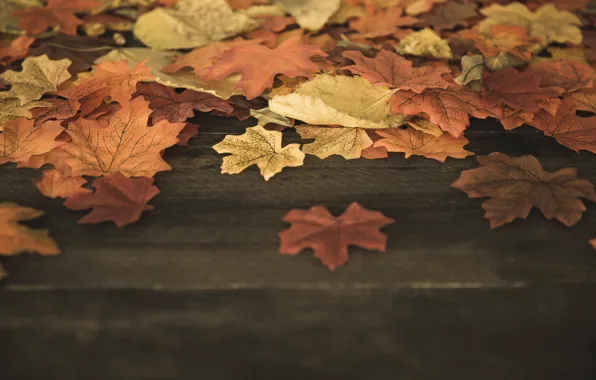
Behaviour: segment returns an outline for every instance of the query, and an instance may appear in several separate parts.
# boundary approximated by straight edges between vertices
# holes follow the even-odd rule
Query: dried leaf
[[[328,0],[324,1],[316,0],[276,0],[276,3],[283,5],[287,12],[297,19],[296,20],[301,27],[309,30],[316,31],[322,28],[329,19],[340,7],[341,0]]]
[[[431,135],[435,137],[439,137],[444,134],[444,133],[439,126],[423,118],[419,117],[414,117],[411,119],[406,121],[405,123],[414,129],[423,133]]]
[[[355,159],[360,158],[363,150],[371,146],[373,142],[369,137],[365,130],[360,128],[344,128],[340,127],[336,128],[327,127],[305,126],[299,126],[295,128],[303,139],[315,139],[314,142],[304,145],[302,151],[307,154],[315,155],[321,159],[324,159],[332,155],[339,155],[346,159]]]
[[[31,38],[27,36],[20,36],[15,39],[11,41],[9,45],[2,44],[0,47],[0,69],[19,59],[23,58],[27,56],[30,45],[34,42],[34,38]]]
[[[415,32],[409,34],[400,40],[399,44],[395,47],[396,51],[401,54],[408,54],[418,56],[431,56],[436,58],[449,59],[453,58],[453,55],[447,41],[444,40],[434,31],[425,27],[425,29]]]
[[[566,95],[566,98],[572,99],[577,110],[586,111],[596,113],[596,88],[591,88],[577,91]]]
[[[407,16],[402,16],[403,8],[399,7],[390,8],[386,10],[368,6],[365,15],[355,20],[350,21],[349,25],[351,29],[355,30],[359,32],[357,36],[361,38],[374,38],[393,35],[397,31],[397,27],[402,26],[410,26],[416,24],[419,20],[413,17]]]
[[[293,224],[291,227],[279,233],[280,243],[279,251],[281,254],[294,255],[307,248],[311,248],[315,253],[315,257],[331,270],[345,264],[348,260],[348,246],[356,246],[370,250],[385,251],[387,236],[379,232],[381,228],[396,221],[385,216],[381,212],[368,210],[353,202],[340,217],[334,217],[324,206],[316,206],[306,210],[293,209],[283,217],[283,221]]]
[[[50,151],[62,143],[55,141],[56,137],[65,129],[61,127],[59,122],[48,122],[40,127],[34,127],[34,121],[23,118],[19,118],[10,122],[4,126],[4,130],[0,137],[0,165],[9,162],[27,162],[33,155],[40,155]]]
[[[222,173],[233,174],[238,174],[248,167],[255,164],[259,167],[261,174],[266,181],[281,171],[285,167],[294,167],[303,165],[303,161],[305,156],[299,149],[299,144],[291,144],[282,148],[281,144],[282,138],[282,133],[275,131],[268,131],[259,125],[251,128],[247,128],[245,133],[240,136],[227,135],[224,140],[212,147],[219,153],[232,153],[231,156],[224,157],[222,167]]]
[[[462,57],[461,61],[462,67],[462,73],[458,77],[454,78],[455,82],[460,85],[467,85],[471,88],[476,91],[481,90],[483,82],[484,64],[484,59],[482,55],[473,55],[471,56],[466,56]]]
[[[99,6],[98,0],[47,0],[47,7],[32,7],[27,9],[14,11],[13,16],[18,19],[20,28],[25,30],[31,34],[38,34],[51,27],[59,26],[62,33],[70,35],[76,35],[77,31],[77,26],[84,23],[73,14],[84,11]]]
[[[38,253],[42,255],[53,255],[61,253],[56,243],[48,234],[48,230],[40,229],[32,229],[18,223],[43,216],[43,212],[29,207],[21,207],[15,203],[0,203],[0,255],[15,255],[24,252]]]
[[[154,208],[146,203],[159,193],[159,189],[153,185],[154,179],[145,177],[129,178],[116,172],[108,176],[96,179],[92,184],[96,191],[92,194],[76,194],[67,198],[65,206],[73,210],[93,209],[89,214],[79,220],[79,223],[98,223],[112,221],[120,228],[140,219],[141,213]]]
[[[34,7],[41,7],[42,5],[41,0],[2,0],[2,6],[0,6],[0,32],[7,33],[18,34],[23,33],[19,26],[19,20],[13,16],[14,12],[27,9]]]
[[[451,1],[446,3],[440,4],[434,7],[430,13],[425,14],[422,18],[425,25],[432,27],[437,30],[453,29],[459,25],[465,26],[468,19],[476,16],[477,3],[469,3],[463,4],[456,1]]]
[[[578,198],[583,198],[596,201],[596,193],[592,184],[587,180],[578,178],[577,170],[573,168],[564,168],[552,173],[544,171],[538,160],[534,156],[511,157],[501,153],[493,153],[489,155],[477,157],[480,168],[463,171],[459,179],[454,182],[451,186],[465,192],[472,198],[491,197],[481,205],[486,211],[485,216],[490,222],[491,228],[495,228],[511,222],[517,218],[526,219],[533,207],[538,208],[548,220],[555,218],[567,226],[575,225],[581,218],[582,214],[586,209],[585,204]]]
[[[292,123],[289,119],[282,115],[276,113],[272,111],[268,107],[258,110],[250,109],[250,116],[256,118],[258,121],[258,125],[265,126],[269,124],[274,124],[285,127],[291,127]]]
[[[555,87],[562,88],[567,92],[572,92],[580,89],[593,87],[594,77],[594,70],[589,66],[577,61],[569,60],[560,60],[556,61],[548,61],[537,63],[531,66],[531,71],[541,78],[540,87]]]
[[[55,169],[44,170],[42,174],[42,179],[36,182],[36,186],[43,195],[50,198],[66,198],[81,193],[89,193],[90,190],[81,187],[88,181],[79,176],[73,177],[65,175],[60,171]]]
[[[16,119],[20,117],[28,118],[30,119],[34,117],[30,110],[36,107],[49,106],[50,104],[45,101],[33,101],[23,105],[20,104],[20,100],[16,98],[8,98],[6,99],[0,99],[0,131],[2,131],[5,125],[11,121]]]

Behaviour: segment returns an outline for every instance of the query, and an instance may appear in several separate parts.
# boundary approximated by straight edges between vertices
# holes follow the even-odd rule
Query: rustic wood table
[[[31,170],[0,166],[0,198],[44,210],[47,214],[29,225],[50,229],[64,253],[54,258],[26,255],[1,259],[10,275],[0,287],[0,379],[118,380],[123,379],[389,379],[527,380],[596,379],[596,253],[587,242],[596,236],[596,204],[590,204],[581,222],[570,229],[537,213],[493,231],[484,219],[480,201],[449,187],[462,170],[478,166],[474,157],[440,163],[429,159],[392,154],[388,160],[319,159],[308,155],[304,167],[288,168],[266,183],[254,167],[239,175],[220,175],[221,156],[210,148],[228,133],[240,133],[249,122],[202,118],[200,134],[187,148],[176,147],[167,151],[165,157],[174,170],[156,176],[161,193],[152,203],[156,208],[137,223],[119,230],[113,224],[77,225],[76,220],[84,214],[65,210],[60,201],[44,198],[31,183],[40,174]],[[380,254],[352,248],[349,264],[331,273],[306,252],[294,257],[279,255],[277,233],[288,226],[280,219],[288,210],[322,204],[338,215],[353,200],[397,220],[383,230],[389,235],[388,252]],[[581,176],[596,183],[596,156],[588,153],[577,154],[528,127],[505,133],[496,121],[475,120],[466,135],[471,141],[467,148],[479,155],[497,151],[512,155],[534,154],[548,171],[569,166],[578,168]],[[291,130],[284,135],[284,143],[298,142],[298,136]]]

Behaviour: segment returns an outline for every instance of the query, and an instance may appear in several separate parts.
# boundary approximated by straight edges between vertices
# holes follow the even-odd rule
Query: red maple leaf
[[[283,220],[293,225],[279,234],[281,242],[279,250],[281,254],[295,255],[306,248],[312,248],[317,258],[326,266],[332,270],[348,262],[348,246],[352,245],[371,250],[385,251],[387,237],[378,230],[386,225],[394,223],[393,219],[386,217],[378,211],[370,211],[363,208],[357,203],[352,203],[340,217],[334,217],[324,206],[315,206],[307,210],[294,209],[284,216]]]
[[[240,73],[242,78],[235,87],[241,89],[246,97],[250,99],[257,97],[267,88],[271,88],[276,74],[284,74],[290,77],[296,77],[301,76],[310,77],[320,69],[309,57],[316,56],[328,56],[318,46],[303,44],[298,36],[287,40],[276,48],[272,49],[255,42],[243,44],[224,51],[214,58],[213,65],[201,71],[200,75],[203,79],[212,80],[221,80],[233,73]]]
[[[343,67],[353,73],[361,76],[373,84],[379,86],[385,86],[399,89],[400,90],[410,90],[420,94],[425,88],[440,88],[444,89],[448,88],[449,83],[441,77],[444,74],[452,72],[448,67],[423,66],[418,68],[413,68],[411,61],[387,50],[383,50],[374,58],[368,58],[358,51],[344,51],[343,56],[354,61],[355,65]]]
[[[32,7],[27,9],[14,12],[13,16],[18,19],[21,28],[32,34],[38,34],[45,31],[49,27],[60,26],[60,31],[65,34],[70,35],[77,35],[77,26],[83,24],[83,21],[77,18],[74,14],[75,13],[101,6],[97,0],[48,0],[47,7]]]
[[[483,79],[486,87],[486,99],[489,106],[494,106],[504,104],[516,110],[520,109],[531,112],[537,112],[540,108],[539,101],[549,98],[557,97],[565,91],[561,88],[555,87],[541,88],[542,77],[530,70],[521,73],[513,68],[508,68],[492,73]]]
[[[129,178],[119,173],[114,173],[108,176],[99,178],[94,181],[93,186],[96,190],[93,194],[79,193],[68,197],[64,205],[73,210],[82,210],[94,208],[89,214],[79,220],[79,223],[98,223],[108,221],[113,221],[119,228],[136,221],[140,218],[142,212],[154,208],[146,203],[159,193],[159,189],[153,185],[154,179],[146,177]]]
[[[173,89],[155,82],[137,84],[137,94],[141,95],[150,102],[149,106],[153,111],[151,116],[153,123],[155,123],[165,119],[173,123],[186,121],[189,118],[194,116],[194,110],[205,112],[209,112],[213,110],[218,110],[225,113],[232,113],[233,107],[225,100],[217,97],[211,94],[187,90],[179,94]]]
[[[531,70],[541,78],[540,87],[557,87],[562,88],[567,92],[571,92],[582,89],[593,87],[594,75],[594,70],[590,67],[578,61],[572,60],[559,60],[557,61],[545,61],[532,65]]]

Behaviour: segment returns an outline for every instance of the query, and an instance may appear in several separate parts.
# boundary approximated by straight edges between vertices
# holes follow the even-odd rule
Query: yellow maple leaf
[[[250,166],[256,164],[259,168],[261,174],[266,181],[281,171],[285,167],[294,167],[303,165],[305,154],[299,150],[299,144],[291,144],[282,148],[282,133],[275,131],[269,131],[260,126],[256,126],[251,128],[247,128],[245,134],[238,136],[228,135],[219,143],[212,147],[219,153],[233,153],[229,156],[223,158],[222,173],[237,174],[241,172]]]
[[[300,126],[295,128],[303,139],[316,139],[312,143],[304,145],[302,151],[305,153],[314,155],[322,159],[324,159],[332,155],[338,155],[348,159],[359,159],[363,150],[373,145],[373,142],[368,135],[365,129],[357,128],[329,127],[305,126]]]

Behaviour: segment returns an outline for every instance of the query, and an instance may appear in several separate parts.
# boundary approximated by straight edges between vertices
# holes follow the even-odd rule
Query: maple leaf
[[[555,87],[562,88],[567,92],[572,92],[580,89],[593,87],[594,71],[591,67],[574,60],[559,60],[557,61],[546,61],[537,63],[531,66],[531,71],[541,78],[541,87]]]
[[[4,130],[0,137],[0,164],[11,162],[25,162],[29,160],[31,156],[43,154],[53,149],[62,143],[55,141],[56,137],[65,129],[60,126],[60,122],[48,122],[40,127],[34,127],[34,121],[23,118],[19,118],[10,122],[4,126]]]
[[[154,179],[146,177],[129,178],[117,172],[110,175],[94,180],[93,185],[96,191],[92,194],[80,193],[68,197],[64,204],[68,208],[78,211],[93,208],[91,212],[80,220],[79,223],[99,223],[107,221],[112,221],[120,228],[140,219],[141,213],[154,208],[146,203],[159,193],[159,189],[153,185]]]
[[[442,75],[451,72],[448,67],[442,67],[424,66],[417,68],[412,68],[412,62],[396,54],[383,49],[375,58],[367,58],[361,52],[355,51],[347,51],[343,52],[343,56],[354,61],[355,65],[346,66],[342,68],[361,76],[376,86],[385,86],[402,90],[410,90],[418,93],[422,92],[425,88],[441,88],[446,89],[450,84],[442,78]]]
[[[584,89],[570,93],[565,95],[565,98],[569,98],[573,101],[576,108],[578,110],[586,111],[596,113],[596,89],[592,88]]]
[[[453,29],[459,25],[465,26],[468,19],[477,16],[477,4],[473,3],[468,3],[464,4],[454,1],[441,4],[434,7],[430,13],[425,14],[422,18],[425,24],[432,27],[437,30]]]
[[[70,155],[66,161],[72,167],[72,176],[83,175],[99,176],[119,172],[127,176],[144,176],[151,177],[157,172],[172,169],[161,157],[160,152],[166,148],[176,144],[178,134],[184,127],[185,123],[171,123],[163,120],[151,127],[147,126],[149,116],[152,112],[148,105],[150,103],[138,97],[129,101],[128,98],[116,99],[121,105],[121,109],[110,119],[109,123],[95,120],[79,119],[69,124],[67,132],[73,140],[60,148]]]
[[[563,93],[564,89],[556,87],[541,87],[542,78],[533,71],[526,71],[521,73],[513,68],[509,68],[492,73],[484,78],[484,83],[487,89],[486,99],[489,106],[504,104],[516,110],[521,109],[531,112],[537,112],[540,108],[538,102],[547,98],[551,98],[556,97]]]
[[[321,159],[324,159],[332,155],[339,155],[346,159],[355,159],[360,158],[362,151],[370,146],[374,143],[369,137],[365,129],[357,128],[342,128],[306,126],[299,126],[295,128],[303,139],[316,139],[313,143],[303,145],[302,151],[305,153],[315,155]]]
[[[32,116],[35,120],[35,125],[37,126],[42,124],[49,120],[65,120],[75,116],[80,108],[80,104],[77,98],[74,97],[69,99],[51,98],[44,99],[43,103],[35,106],[31,111]],[[31,102],[26,104],[28,105],[32,103]]]
[[[183,122],[187,119],[194,116],[194,110],[205,112],[216,110],[227,113],[231,113],[234,109],[228,102],[211,94],[186,90],[185,92],[179,93],[172,89],[152,81],[151,83],[137,83],[137,94],[142,95],[145,99],[149,101],[149,106],[153,111],[151,116],[154,123],[163,120],[167,120],[172,123]]]
[[[204,70],[207,69],[215,63],[215,59],[222,53],[231,49],[234,47],[246,45],[252,46],[253,42],[239,39],[235,39],[231,41],[221,41],[197,48],[186,54],[175,57],[174,62],[161,68],[160,71],[167,73],[174,73],[179,71],[186,67],[192,68],[194,73],[198,76],[201,75]]]
[[[477,49],[486,57],[497,57],[502,53],[508,53],[524,61],[529,61],[532,57],[532,52],[538,48],[540,40],[530,37],[527,29],[521,26],[509,25],[493,25],[488,32],[481,33],[477,30],[461,30],[458,35],[465,39],[473,41]]]
[[[75,13],[87,10],[99,6],[99,2],[95,0],[48,0],[47,7],[33,7],[23,10],[14,11],[13,16],[19,20],[19,26],[23,29],[32,34],[38,34],[45,31],[49,27],[59,26],[62,33],[70,35],[76,35],[77,31],[77,26],[84,23],[73,14]]]
[[[566,11],[560,11],[552,4],[547,4],[542,6],[533,13],[524,5],[518,2],[514,2],[504,6],[497,4],[481,9],[481,13],[488,17],[478,24],[478,28],[481,33],[488,33],[494,25],[514,25],[523,27],[530,31],[530,36],[542,39],[544,46],[553,42],[562,43],[569,42],[573,44],[580,44],[583,36],[578,26],[582,25],[581,21],[578,17],[571,13]]]
[[[19,72],[10,70],[3,73],[0,77],[3,81],[12,85],[12,88],[8,91],[0,93],[0,97],[7,98],[16,98],[20,99],[22,105],[30,101],[40,99],[45,93],[57,90],[59,85],[71,77],[67,70],[71,62],[67,59],[55,61],[50,60],[46,55],[37,57],[30,57],[26,58],[22,65],[23,70]]]
[[[6,66],[13,62],[26,56],[27,56],[30,45],[34,42],[35,39],[27,36],[20,36],[15,39],[11,41],[10,45],[6,46],[0,46],[0,66]]]
[[[502,112],[500,108],[493,106],[489,106],[486,101],[477,93],[463,86],[452,85],[447,89],[427,89],[420,94],[409,91],[397,91],[391,99],[391,111],[395,113],[404,113],[408,115],[415,115],[422,112],[428,115],[431,122],[438,125],[444,131],[448,132],[456,138],[460,136],[469,124],[469,116],[473,116],[477,118],[493,117],[499,119]]]
[[[386,36],[395,34],[398,26],[408,26],[413,25],[419,21],[418,19],[410,16],[402,16],[403,12],[403,8],[399,7],[394,7],[387,9],[383,9],[372,6],[367,6],[365,15],[355,20],[350,21],[349,24],[350,29],[355,30],[359,32],[358,36],[362,38],[373,38]]]
[[[23,252],[35,252],[44,255],[53,255],[61,253],[56,243],[48,234],[48,230],[40,229],[31,229],[23,225],[18,224],[18,222],[34,219],[43,215],[43,212],[29,207],[21,207],[15,203],[0,203],[0,255],[14,255]]]
[[[462,159],[474,153],[464,150],[463,147],[470,142],[464,137],[455,138],[448,134],[443,134],[438,137],[410,128],[406,129],[396,129],[378,130],[374,132],[383,137],[383,138],[375,142],[375,147],[384,147],[390,152],[404,152],[406,159],[413,155],[419,155],[439,161],[444,162],[447,157]]]
[[[315,257],[331,270],[345,264],[348,260],[348,246],[357,246],[368,250],[385,251],[387,236],[380,232],[380,228],[395,222],[394,220],[385,216],[381,212],[368,210],[353,202],[340,217],[334,217],[324,206],[315,206],[307,210],[293,209],[283,217],[283,221],[291,223],[291,227],[279,233],[280,243],[279,253],[289,255],[295,255],[307,248],[311,248],[315,252]]]
[[[104,86],[100,92],[102,98],[109,95],[115,98],[120,97],[130,97],[136,90],[137,83],[143,81],[152,81],[154,78],[144,61],[139,63],[130,70],[128,64],[124,59],[120,61],[103,61],[96,66],[92,76],[78,85],[81,87],[88,86],[95,87],[98,82]]]
[[[511,157],[501,153],[493,153],[489,155],[476,157],[481,168],[463,171],[458,179],[451,186],[467,193],[472,198],[491,197],[481,205],[486,211],[485,216],[490,222],[491,228],[496,228],[512,221],[517,218],[526,219],[533,207],[538,208],[548,220],[555,218],[567,226],[575,225],[581,218],[582,214],[586,209],[585,204],[578,198],[583,198],[596,201],[596,193],[592,184],[584,179],[579,179],[576,168],[564,168],[552,173],[544,171],[538,160],[534,156]]]
[[[596,116],[584,118],[576,116],[576,109],[573,100],[565,98],[559,107],[555,116],[552,115],[544,110],[540,110],[528,124],[542,131],[546,135],[555,138],[559,143],[575,151],[586,150],[596,154]]]
[[[369,159],[385,159],[389,157],[387,149],[384,147],[377,147],[373,146],[363,150],[361,154],[362,158]]]
[[[185,125],[185,126],[180,132],[178,136],[178,141],[177,145],[182,146],[188,146],[188,143],[191,138],[197,136],[198,132],[199,125],[189,123]]]
[[[277,131],[267,131],[261,126],[256,126],[251,128],[247,128],[245,133],[240,136],[227,135],[221,142],[213,146],[214,150],[219,153],[232,153],[231,156],[224,157],[222,167],[222,173],[237,174],[241,172],[248,167],[255,164],[259,167],[261,174],[266,181],[281,171],[285,167],[294,167],[303,165],[305,154],[299,150],[299,144],[291,144],[282,148],[281,144],[282,140],[282,133]]]
[[[79,176],[73,177],[65,175],[60,171],[55,169],[43,170],[42,179],[36,182],[36,186],[41,193],[47,197],[52,198],[66,198],[79,193],[88,193],[90,190],[80,187],[88,181]]]
[[[51,105],[46,101],[35,101],[29,102],[22,106],[19,99],[15,98],[8,98],[6,99],[0,99],[0,131],[2,131],[4,126],[11,121],[16,119],[20,117],[30,118],[34,118],[34,116],[30,110],[36,107],[43,107]]]
[[[506,130],[511,130],[516,128],[524,124],[531,122],[535,113],[522,110],[513,110],[507,107],[503,107],[502,112],[502,116],[500,120],[501,123]],[[541,110],[541,112],[546,112],[545,110]]]
[[[284,42],[275,49],[271,49],[255,42],[234,47],[219,54],[216,58],[212,66],[202,72],[201,77],[204,79],[221,80],[233,73],[240,73],[242,77],[235,87],[240,88],[248,99],[252,99],[258,96],[267,88],[272,87],[275,74],[284,74],[291,77],[304,76],[309,78],[320,69],[309,57],[316,56],[328,56],[318,46],[302,44],[299,38],[295,37]]]

